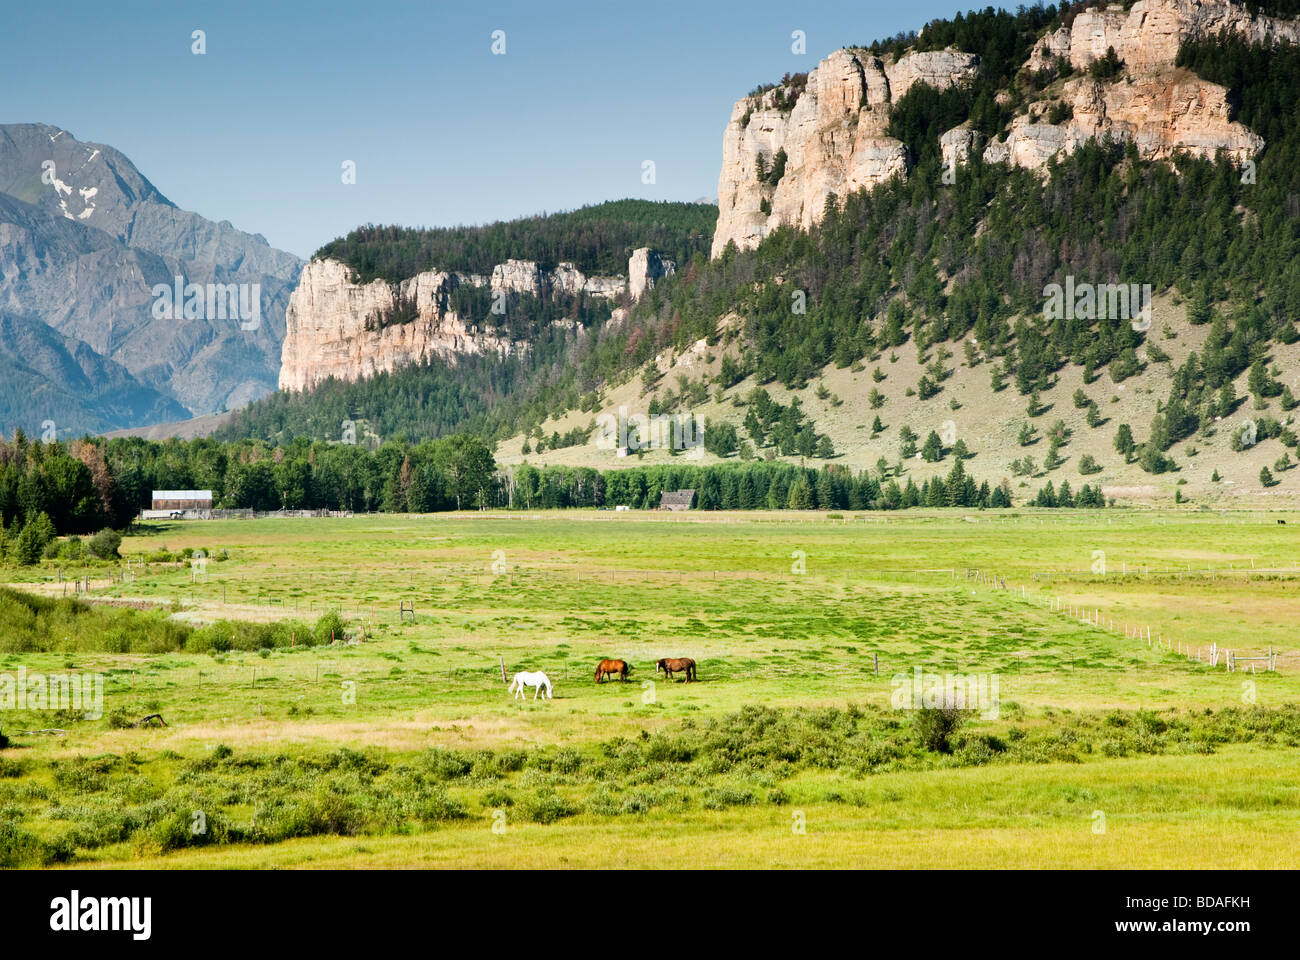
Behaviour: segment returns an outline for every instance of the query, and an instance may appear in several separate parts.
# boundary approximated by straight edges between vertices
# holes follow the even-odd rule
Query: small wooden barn
[[[685,489],[673,491],[662,491],[659,509],[663,510],[684,511],[692,508],[695,500],[695,489]]]
[[[151,500],[151,510],[212,510],[212,490],[153,490]]]

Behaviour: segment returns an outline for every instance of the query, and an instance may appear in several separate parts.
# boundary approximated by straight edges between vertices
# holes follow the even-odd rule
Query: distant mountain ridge
[[[177,208],[122,153],[107,145],[81,142],[60,128],[42,124],[0,125],[0,313],[35,336],[30,324],[43,322],[68,343],[70,355],[81,355],[77,341],[113,364],[114,380],[130,396],[155,400],[114,404],[60,378],[67,364],[34,368],[11,341],[0,352],[15,380],[6,382],[5,397],[85,397],[83,402],[62,401],[40,417],[75,433],[141,426],[157,418],[174,420],[240,406],[275,389],[287,301],[303,264],[297,257],[269,246],[264,238]],[[172,321],[154,315],[154,287],[172,286],[179,275],[185,283],[257,285],[261,311],[256,329],[243,329],[238,319]],[[0,400],[0,430],[31,429],[29,404]]]
[[[14,426],[21,426],[31,437],[46,435],[67,441],[79,433],[76,423],[103,420],[110,422],[154,422],[184,416],[184,408],[170,398],[140,383],[121,366],[99,354],[83,342],[64,336],[40,320],[0,313],[0,338],[7,347],[0,354],[0,405],[13,425],[6,433],[12,434]],[[50,422],[52,434],[43,426]]]

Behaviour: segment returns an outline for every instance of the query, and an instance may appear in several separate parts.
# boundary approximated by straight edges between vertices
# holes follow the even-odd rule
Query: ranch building
[[[695,493],[694,488],[674,491],[662,491],[659,510],[683,511],[691,509],[694,505]]]
[[[140,519],[209,519],[212,515],[212,492],[208,490],[156,490],[152,492],[150,509],[141,510]]]
[[[154,490],[151,496],[151,510],[212,510],[212,490]]]

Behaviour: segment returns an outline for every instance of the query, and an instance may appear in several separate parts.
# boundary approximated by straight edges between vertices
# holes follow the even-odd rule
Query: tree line
[[[682,264],[698,253],[708,253],[718,211],[713,204],[628,199],[586,206],[574,211],[540,215],[484,225],[435,228],[366,225],[328,243],[316,252],[315,257],[337,259],[350,267],[360,283],[382,278],[394,283],[425,271],[436,270],[485,275],[509,259],[533,260],[547,270],[562,262],[571,262],[588,275],[625,275],[629,256],[634,249],[647,246]]]
[[[937,474],[920,482],[883,462],[873,471],[829,465],[816,469],[778,461],[731,462],[709,465],[681,463],[621,468],[498,466],[491,450],[474,435],[458,434],[417,444],[386,442],[372,449],[362,444],[296,441],[276,448],[257,441],[225,443],[211,439],[150,441],[140,438],[84,439],[68,443],[31,441],[19,430],[12,440],[0,440],[0,558],[11,548],[28,563],[39,557],[58,538],[126,528],[140,511],[149,507],[154,489],[210,489],[215,507],[261,511],[321,509],[362,512],[430,512],[487,508],[656,507],[664,491],[694,488],[696,509],[803,509],[888,510],[922,506],[1005,507],[1015,505],[1010,483],[976,482],[959,458],[945,477]],[[1044,506],[1102,506],[1100,491],[1084,486],[1076,496],[1066,484],[1032,502]],[[121,537],[103,536],[87,546],[93,556],[114,556]]]

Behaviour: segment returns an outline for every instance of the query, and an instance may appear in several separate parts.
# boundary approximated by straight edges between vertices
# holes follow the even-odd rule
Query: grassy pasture
[[[183,866],[652,866],[1295,866],[1300,817],[1300,663],[1292,631],[1300,605],[1300,518],[1272,514],[984,513],[938,512],[867,518],[772,514],[673,517],[592,512],[152,524],[123,544],[124,555],[188,547],[229,554],[195,580],[188,566],[134,566],[134,580],[95,585],[97,598],[165,603],[181,621],[313,619],[332,607],[369,626],[366,643],[204,653],[113,653],[74,647],[29,653],[0,637],[0,672],[98,671],[105,675],[105,719],[0,711],[12,747],[0,753],[0,856],[14,865],[62,862]],[[892,676],[923,670],[998,675],[999,716],[972,719],[944,755],[917,747],[906,711],[890,711]],[[1194,660],[1212,641],[1248,653],[1281,650],[1278,674],[1230,674]],[[500,660],[508,670],[544,669],[556,684],[553,702],[511,700],[500,680]],[[655,682],[653,660],[687,654],[700,662],[699,684]],[[594,662],[609,655],[634,662],[630,683],[593,684]],[[1127,622],[1192,649],[1192,658],[1124,636]],[[1107,630],[1048,607],[1058,596],[1065,606],[1099,611]],[[113,723],[158,711],[168,728],[116,728]],[[997,572],[1009,589],[967,577],[967,569]],[[64,589],[29,572],[27,589],[59,593]],[[413,600],[417,619],[399,623],[399,601]],[[194,810],[210,825],[200,836],[186,829]],[[1091,572],[1103,550],[1107,575]]]

